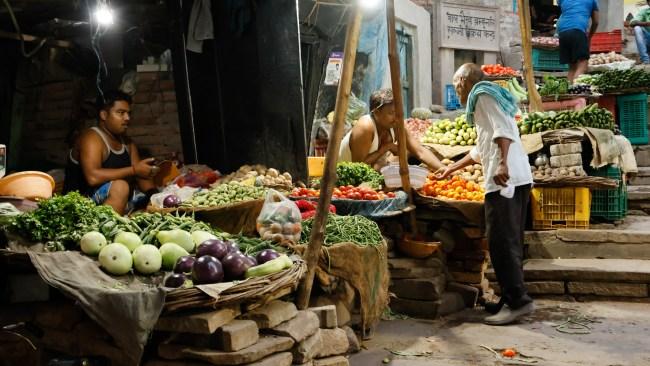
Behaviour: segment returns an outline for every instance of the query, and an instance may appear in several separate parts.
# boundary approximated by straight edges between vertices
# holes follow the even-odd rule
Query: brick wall
[[[171,72],[139,72],[137,79],[137,92],[133,99],[131,122],[128,133],[140,150],[154,155],[158,155],[182,151],[174,83]]]
[[[67,80],[52,82],[25,90],[24,120],[22,125],[20,163],[21,168],[47,169],[58,166],[63,167],[66,162],[69,147],[66,137],[75,129],[82,129],[96,125],[93,108],[95,97],[94,81],[71,77]],[[141,151],[141,155],[159,155],[174,152],[182,152],[174,84],[171,73],[167,72],[138,73],[137,92],[133,99],[131,124],[128,133]]]

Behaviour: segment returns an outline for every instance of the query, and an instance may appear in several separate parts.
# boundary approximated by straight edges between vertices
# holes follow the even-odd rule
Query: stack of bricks
[[[440,308],[443,303],[443,293],[445,292],[447,279],[445,274],[444,261],[441,256],[434,256],[426,259],[398,258],[388,258],[388,264],[391,278],[389,290],[392,294],[390,302],[390,307],[393,312],[419,318],[434,319],[440,314]]]
[[[157,331],[169,332],[168,339],[157,346],[159,359],[146,362],[145,366],[218,365],[281,366],[299,365],[312,366],[349,366],[346,353],[359,351],[360,347],[358,339],[354,332],[348,327],[339,328],[335,306],[328,306],[298,311],[293,303],[276,300],[242,315],[239,307],[229,307],[205,313],[186,315],[161,317],[156,327]]]
[[[182,151],[176,97],[174,83],[171,72],[138,72],[137,77],[137,91],[133,98],[131,122],[127,133],[137,145],[140,150],[144,150],[155,156]]]
[[[494,294],[494,290],[490,287],[490,283],[485,274],[490,260],[487,240],[479,229],[475,228],[463,228],[464,239],[452,252],[448,254],[448,268],[451,278],[458,283],[471,286],[475,288],[479,291],[479,297],[491,300]]]

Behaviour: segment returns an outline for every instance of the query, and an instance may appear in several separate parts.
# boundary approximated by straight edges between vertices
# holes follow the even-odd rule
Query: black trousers
[[[508,199],[500,195],[499,191],[486,194],[485,199],[486,231],[492,265],[502,292],[502,298],[510,308],[516,309],[532,302],[524,283],[523,266],[524,229],[526,221],[527,207],[531,189],[531,185],[523,185],[516,187],[513,198]]]

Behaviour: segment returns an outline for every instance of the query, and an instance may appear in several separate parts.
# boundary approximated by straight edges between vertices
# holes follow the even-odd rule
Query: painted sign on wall
[[[499,51],[499,12],[498,8],[493,8],[453,4],[441,3],[440,13],[441,39],[441,47],[448,48],[477,50],[488,51]]]

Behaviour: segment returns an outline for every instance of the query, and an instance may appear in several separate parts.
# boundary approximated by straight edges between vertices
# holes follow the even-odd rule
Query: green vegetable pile
[[[378,246],[383,242],[383,238],[377,223],[362,216],[341,216],[330,214],[328,217],[325,229],[324,246],[330,246],[338,243],[351,242],[361,246]],[[311,232],[314,218],[302,222],[301,244],[305,244],[310,240]]]
[[[164,243],[159,243],[156,236],[160,231],[164,231],[177,229],[192,232],[199,230],[210,232],[218,236],[220,233],[216,231],[209,225],[203,222],[197,221],[190,215],[181,215],[154,213],[141,213],[134,216],[117,226],[114,231],[107,235],[107,238],[112,238],[112,234],[116,235],[119,231],[126,231],[136,233],[141,239],[143,244],[152,244],[158,246]]]
[[[270,240],[264,240],[260,238],[252,237],[248,237],[240,234],[236,235],[232,235],[221,233],[222,238],[225,239],[231,240],[237,243],[239,248],[242,253],[246,255],[250,255],[254,256],[263,250],[268,249],[272,249],[279,253],[287,253],[287,248],[276,244],[276,243]],[[220,236],[219,233],[215,235]]]
[[[348,186],[346,185],[358,186],[363,183],[369,183],[373,189],[380,189],[384,182],[382,175],[376,171],[368,164],[357,162],[341,162],[337,164],[336,172],[338,179],[337,186]]]
[[[604,72],[591,80],[590,79],[590,84],[595,86],[600,92],[605,92],[615,90],[620,90],[636,88],[646,88],[650,86],[650,73],[647,72],[641,69],[630,69],[628,70],[613,70]]]
[[[569,85],[568,80],[564,78],[557,78],[553,76],[547,75],[543,77],[544,83],[539,90],[540,96],[556,96],[563,95],[568,93]]]
[[[210,190],[202,190],[195,193],[191,199],[182,203],[179,207],[210,207],[221,206],[244,201],[260,199],[264,197],[266,193],[266,188],[262,187],[245,185],[238,182],[229,182],[231,183],[222,184]]]
[[[36,210],[16,216],[9,228],[10,231],[31,241],[44,243],[47,250],[54,251],[76,248],[81,237],[87,232],[100,229],[104,233],[110,233],[119,225],[129,221],[115,213],[110,206],[98,206],[91,200],[74,191],[65,195],[60,195],[40,202]]]
[[[614,130],[615,126],[614,118],[611,112],[605,109],[599,108],[597,104],[593,104],[588,107],[580,111],[544,112],[536,112],[528,114],[520,123],[519,127],[521,135],[565,128],[582,127],[587,127]]]

